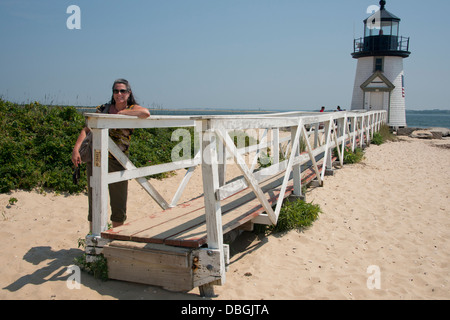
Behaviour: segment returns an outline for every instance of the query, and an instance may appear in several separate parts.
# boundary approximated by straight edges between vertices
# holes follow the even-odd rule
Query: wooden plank
[[[144,222],[140,222],[141,228],[146,228],[140,232],[136,232],[130,236],[130,240],[137,241],[142,241],[146,242],[150,241],[154,243],[166,243],[166,239],[186,232],[190,229],[195,228],[200,225],[204,225],[206,220],[204,208],[200,208],[199,210],[193,211],[180,217],[166,222],[159,225],[148,226],[149,221]],[[245,189],[224,200],[221,202],[222,218],[229,212],[243,204],[256,198],[251,189]],[[171,242],[171,245],[181,245],[199,247],[195,240],[187,240],[183,244]],[[274,180],[272,187],[280,183],[276,181],[277,177],[274,177],[272,181]],[[271,188],[270,184],[267,188]],[[193,242],[189,244],[188,242]]]
[[[111,239],[157,243],[163,243],[166,238],[190,228],[194,226],[205,222],[204,211],[204,205],[203,198],[199,197],[191,201],[170,209],[164,211],[160,213],[156,213],[140,219],[128,222],[121,226],[113,229],[108,230],[102,233],[102,238]],[[236,201],[246,201],[252,199],[252,191],[249,189],[245,189],[222,201],[222,207],[227,211],[234,206],[236,206]]]
[[[122,226],[103,232],[102,237],[109,239],[125,240],[149,243],[169,244],[175,246],[198,247],[206,243],[206,234],[205,229],[192,237],[192,230],[205,225],[203,198],[199,197],[191,201],[157,214],[127,223]],[[253,219],[265,211],[259,206],[251,189],[247,188],[225,199],[221,203],[222,207],[224,232],[227,232]],[[271,190],[280,186],[283,178],[283,172],[262,183],[262,189],[265,194]],[[314,170],[310,168],[303,171],[302,182],[304,184],[316,177]],[[289,185],[286,196],[290,195],[292,190],[292,185]],[[269,199],[269,203],[273,204],[273,194]],[[182,234],[187,236],[190,232],[191,236],[183,238]],[[323,166],[319,163],[318,170]]]
[[[182,223],[189,220],[191,214],[198,210],[204,210],[204,202],[203,197],[199,197],[187,202],[181,204],[176,207],[171,208],[159,213],[153,213],[143,218],[127,222],[122,226],[102,232],[102,237],[107,239],[128,240],[135,239],[137,234],[151,228],[156,228],[163,224],[167,223],[168,221],[177,220],[173,223]]]
[[[223,232],[225,233],[235,229],[244,224],[254,219],[264,212],[264,209],[251,192],[246,194],[246,197],[242,197],[235,202],[228,202],[229,208],[226,205],[222,207],[224,213],[222,217],[223,225]],[[164,243],[168,245],[197,247],[207,242],[204,224],[199,224],[194,227],[186,230],[177,234],[172,237],[165,239]],[[284,176],[280,175],[265,186],[264,191],[268,193],[269,197],[268,201],[272,206],[276,203],[280,195],[280,184]],[[304,170],[304,174],[302,180],[305,184],[314,179],[316,174],[312,169]],[[284,199],[291,195],[294,189],[292,181],[287,187],[284,194]],[[274,186],[278,186],[278,188],[273,189]]]
[[[257,217],[260,214],[265,211],[259,202],[255,197],[252,201],[242,203],[242,205],[225,213],[222,217],[223,225],[223,232],[226,233],[233,230]],[[206,229],[205,224],[200,224],[192,228],[188,229],[169,238],[165,239],[164,243],[168,245],[197,247],[207,242]],[[280,188],[270,191],[268,202],[273,205],[279,200]],[[293,190],[293,185],[287,187],[284,193],[284,197],[289,196]]]
[[[264,212],[264,208],[260,206],[258,200],[252,190],[248,188],[222,201],[222,220],[224,231],[222,232],[227,232],[244,224],[254,218],[262,212]],[[197,223],[188,228],[180,228],[179,232],[170,237],[165,239],[164,243],[172,245],[181,245],[198,246],[204,244],[206,240],[205,235],[205,227],[204,223]],[[281,184],[282,176],[276,176],[263,187],[263,191],[269,194],[271,190]],[[271,196],[268,201],[272,205],[274,200],[273,196]]]
[[[179,291],[190,291],[193,287],[193,273],[190,264],[191,260],[189,256],[179,258],[186,260],[182,267],[177,263],[172,263],[173,256],[169,255],[164,258],[164,253],[157,253],[127,248],[111,247],[104,247],[103,253],[108,262],[108,277],[112,279],[146,284],[160,286],[168,290]]]
[[[192,250],[181,247],[175,247],[158,244],[148,243],[143,243],[128,241],[113,241],[104,247],[104,252],[108,253],[114,248],[125,249],[123,250],[118,250],[114,256],[135,261],[140,261],[144,263],[158,264],[163,265],[170,265],[174,267],[185,268],[190,268],[191,264],[188,258]],[[141,252],[145,252],[145,254],[138,254]]]

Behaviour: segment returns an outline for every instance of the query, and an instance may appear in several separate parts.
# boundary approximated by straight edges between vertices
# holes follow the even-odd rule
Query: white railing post
[[[295,127],[291,127],[291,136],[292,146],[296,148],[291,150],[291,156],[293,160],[300,155],[300,142],[302,139],[302,132],[301,127],[297,126]],[[301,168],[300,164],[296,164],[292,166],[293,176],[293,185],[294,189],[293,191],[293,195],[298,196],[302,196],[301,191]],[[297,135],[297,131],[299,131],[299,135],[298,136],[299,142],[296,144],[293,143]],[[305,139],[309,138],[306,135]]]
[[[280,149],[280,145],[279,128],[274,128],[270,131],[272,131],[272,139],[271,141],[273,145],[272,144],[273,156],[273,163],[279,163],[280,157],[279,158]]]
[[[215,274],[219,274],[219,278],[200,286],[202,295],[210,296],[214,294],[213,286],[218,280],[220,285],[225,283],[225,259],[223,245],[223,237],[222,214],[220,200],[217,199],[216,195],[219,188],[219,178],[216,139],[212,130],[209,126],[210,122],[205,120],[197,122],[202,135],[201,140],[202,159],[201,163],[204,197],[208,249],[218,255],[218,264],[214,267],[219,270],[212,270]]]
[[[92,153],[93,153],[92,168],[93,175],[91,178],[90,184],[92,187],[92,234],[99,237],[101,233],[107,229],[108,213],[108,184],[107,180],[108,172],[108,129],[92,129],[93,136]]]
[[[330,147],[331,135],[332,135],[331,131],[332,127],[333,118],[331,115],[324,127],[325,133],[326,131],[325,144],[325,151],[323,161],[321,176],[322,182],[324,179],[325,174],[328,169],[332,169],[331,160],[331,153],[332,151]]]
[[[352,153],[355,149],[356,145],[356,139],[358,132],[358,123],[357,118],[358,117],[354,116],[351,121],[352,135],[353,140],[352,141],[352,148],[351,146]]]

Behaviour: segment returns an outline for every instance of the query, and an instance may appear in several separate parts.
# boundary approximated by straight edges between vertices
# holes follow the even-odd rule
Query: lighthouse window
[[[393,22],[392,25],[392,35],[394,36],[398,36],[398,26],[399,26],[398,22]]]
[[[382,23],[381,32],[380,30],[380,35],[391,35],[391,21],[383,21]]]
[[[375,58],[375,71],[379,71],[383,72],[383,58]]]

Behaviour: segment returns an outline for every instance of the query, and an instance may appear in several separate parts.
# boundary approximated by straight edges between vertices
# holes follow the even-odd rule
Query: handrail
[[[350,142],[352,149],[356,147],[357,138],[362,144],[364,139],[368,142],[381,125],[386,122],[387,111],[368,111],[362,112],[343,111],[322,113],[304,112],[296,112],[250,115],[151,116],[147,119],[140,119],[136,117],[104,114],[85,114],[88,127],[93,131],[93,174],[91,181],[93,192],[93,235],[98,236],[107,229],[107,211],[108,184],[129,179],[136,179],[150,195],[164,209],[175,204],[187,182],[185,178],[172,202],[164,200],[144,177],[149,175],[176,170],[182,168],[190,168],[186,174],[190,174],[196,166],[201,165],[204,178],[215,180],[212,191],[204,186],[205,201],[216,203],[211,208],[220,207],[220,196],[237,190],[236,188],[251,187],[268,214],[262,214],[258,221],[272,224],[276,223],[279,210],[279,204],[274,212],[263,198],[258,184],[265,176],[272,175],[281,171],[296,172],[297,181],[294,181],[294,194],[301,195],[300,165],[309,161],[314,161],[319,154],[324,154],[324,166],[318,177],[319,181],[323,179],[324,171],[331,166],[331,149],[337,147],[342,155],[345,143]],[[108,136],[108,130],[114,128],[165,128],[168,127],[195,127],[196,137],[201,142],[194,158],[185,160],[176,160],[169,163],[136,168]],[[237,148],[228,134],[231,130],[260,129],[269,130],[270,139],[264,138],[259,145],[250,147],[243,145]],[[243,163],[242,155],[249,152],[255,152],[259,155],[260,150],[269,147],[274,153],[274,164],[254,174],[255,163],[250,168]],[[240,183],[226,184],[221,175],[226,163],[227,157],[233,157],[244,175]],[[108,173],[108,151],[127,169],[119,172]],[[289,140],[290,156],[281,162],[278,155],[281,150],[281,143]],[[306,147],[307,154],[300,154],[299,143],[301,139],[308,140]],[[282,129],[287,129],[284,134],[290,137],[279,137]],[[219,160],[220,152],[228,156]],[[217,212],[206,212],[206,215],[217,215]],[[284,155],[289,155],[287,146]],[[219,141],[218,147],[212,142]],[[319,173],[317,164],[314,169]],[[287,184],[283,183],[282,190]]]

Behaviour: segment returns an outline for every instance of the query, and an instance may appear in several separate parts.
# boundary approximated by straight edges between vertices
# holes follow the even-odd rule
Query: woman
[[[150,113],[147,109],[142,107],[137,104],[130,86],[127,80],[123,79],[117,79],[112,86],[113,92],[110,103],[97,107],[97,113],[104,113],[136,116],[143,119],[149,117]],[[126,219],[126,209],[128,185],[128,181],[124,181],[113,184],[109,184],[109,188],[112,226],[115,227],[122,225]],[[131,136],[133,129],[110,129],[109,134],[111,138],[119,147],[123,152],[127,154],[129,148]],[[81,159],[79,151],[81,144],[90,130],[87,126],[81,132],[75,144],[72,154],[72,161],[76,168],[81,163]],[[110,153],[108,164],[109,172],[121,171],[125,169]],[[88,221],[90,222],[90,229],[92,232],[92,190],[88,179],[88,187],[89,209]],[[92,162],[87,163],[87,176],[92,177]]]

